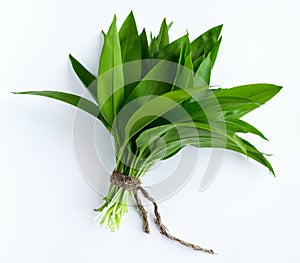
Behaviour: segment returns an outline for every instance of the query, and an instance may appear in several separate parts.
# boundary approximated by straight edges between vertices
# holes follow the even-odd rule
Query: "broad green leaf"
[[[260,151],[256,149],[253,145],[246,140],[242,139],[241,139],[246,146],[247,152],[247,156],[253,159],[267,167],[271,173],[275,176],[275,174],[274,170],[272,166],[269,162]]]
[[[120,43],[117,31],[116,20],[115,16],[107,34],[104,39],[104,43],[100,59],[99,68],[98,86],[97,84],[98,92],[98,100],[100,111],[110,125],[113,123],[114,119],[118,112],[123,102],[124,96],[124,82],[123,75],[122,62],[121,50]]]
[[[181,140],[177,140],[176,137],[176,133],[171,134],[171,133],[164,135],[172,138],[173,137],[172,141],[168,142],[168,146],[164,156],[162,160],[164,160],[171,157],[181,150],[184,147],[188,145],[195,146],[199,148],[218,148],[218,147],[222,148],[226,148],[226,144],[228,140],[224,137],[218,135],[204,130],[199,130],[199,136],[195,137],[190,137],[182,138]],[[223,138],[222,139],[221,141],[219,137]]]
[[[269,169],[270,172],[274,175],[275,175],[274,171],[271,165],[261,152],[256,149],[255,147],[245,140],[241,138],[241,140],[244,144],[246,148],[247,154],[244,153],[238,146],[233,143],[229,141],[226,141],[226,149],[228,149],[245,155],[260,163]],[[197,143],[197,140],[195,140],[195,144],[190,143],[190,145],[193,145],[197,147],[206,148],[211,148],[212,146],[215,148],[225,148],[223,147],[224,143],[224,139],[216,139],[212,140],[213,142],[213,146],[210,140],[208,140],[204,137],[205,138],[199,138],[200,143]]]
[[[145,27],[140,35],[140,37],[141,51],[142,59],[149,59],[150,57],[149,49],[148,44],[147,35],[145,29]]]
[[[140,98],[138,102],[139,104],[143,104],[148,101],[151,100],[153,95],[160,95],[170,91],[173,82],[175,77],[176,71],[175,64],[162,60],[155,65],[144,78],[133,90],[130,94],[125,103],[127,103],[135,99]]]
[[[183,121],[190,121],[190,120],[202,122],[206,119],[212,120],[216,120],[226,118],[227,116],[233,117],[238,116],[242,114],[250,109],[253,109],[259,106],[260,104],[251,100],[242,98],[232,97],[220,97],[216,98],[211,98],[199,101],[195,101],[185,104],[184,103],[184,108],[187,112],[189,117],[187,120],[187,115],[179,109],[178,110],[175,108],[172,114],[176,115],[178,120]]]
[[[250,124],[242,120],[234,118],[228,118],[225,120],[227,129],[233,132],[250,133],[257,135],[266,140],[268,140],[259,130]]]
[[[270,172],[274,175],[275,175],[274,171],[271,165],[268,160],[264,157],[264,155],[251,144],[247,141],[241,138],[240,138],[244,145],[245,145],[247,153],[246,154],[235,144],[229,141],[226,141],[226,149],[228,149],[245,155],[260,163],[269,169]],[[209,140],[205,141],[205,139],[201,144],[195,143],[194,146],[204,148],[211,148],[211,144]],[[213,140],[214,144],[213,147],[216,148],[223,148],[224,143],[224,139],[220,138],[220,141],[221,145],[218,145],[218,140]],[[199,139],[202,140],[202,138]]]
[[[140,107],[129,117],[128,121],[124,119],[122,115],[117,116],[121,119],[120,122],[123,121],[124,129],[118,129],[113,131],[119,135],[119,141],[126,145],[131,138],[149,124],[153,121],[185,100],[195,95],[202,90],[198,88],[193,88],[188,90],[178,90],[172,91],[156,97],[144,104]]]
[[[123,63],[131,62],[132,61],[137,61],[129,64],[125,64],[123,69],[124,73],[124,82],[126,85],[124,88],[124,98],[126,99],[129,95],[136,85],[135,80],[140,80],[141,78],[142,65],[140,61],[142,58],[140,38],[136,25],[136,24],[132,11],[130,13],[124,22],[119,32],[119,36],[122,55],[122,59]]]
[[[192,55],[190,46],[190,42],[188,37],[187,35],[187,39],[185,47],[184,60],[184,67],[187,71],[188,72],[183,71],[182,74],[183,75],[181,78],[182,80],[179,87],[183,87],[192,88],[193,86],[193,80],[194,74],[193,70]]]
[[[235,87],[226,89],[220,89],[216,91],[215,96],[220,97],[238,97],[243,98],[250,99],[261,104],[265,103],[273,97],[280,91],[282,87],[271,84],[267,84],[261,83],[263,84],[252,84],[240,86]]]
[[[223,135],[229,140],[235,143],[246,154],[246,149],[244,145],[238,137],[232,132],[226,129],[225,124],[219,123],[209,123],[211,124],[196,122],[191,123],[173,123],[153,128],[147,130],[143,132],[139,136],[136,141],[137,146],[141,148],[144,146],[148,146],[149,142],[151,142],[151,138],[160,137],[165,133],[173,129],[177,131],[179,136],[177,140],[182,140],[183,138],[196,137],[200,137],[199,131],[209,131],[207,132],[218,134],[222,136]]]
[[[211,51],[217,42],[219,38],[223,25],[219,25],[219,26],[214,27],[204,33],[194,40],[191,44],[191,49],[193,56],[193,61],[194,61],[204,54],[205,55],[207,56]]]
[[[183,130],[180,135],[177,130],[173,129],[167,132],[158,143],[155,149],[151,151],[150,158],[154,160],[160,159],[164,160],[169,158],[174,155],[184,147],[188,145],[192,145],[197,144],[199,148],[200,143],[205,139],[213,140],[215,134],[205,130],[197,129],[197,135],[192,129],[186,128],[184,132]],[[192,130],[192,135],[191,133]]]
[[[169,37],[168,30],[169,30],[168,26],[166,22],[166,20],[165,18],[162,22],[159,33],[157,37],[157,41],[159,49],[161,49],[168,45],[169,43]]]
[[[204,54],[200,56],[195,60],[193,62],[193,67],[195,72],[197,71],[200,65],[204,60],[206,57],[206,55]]]
[[[188,35],[184,35],[184,36],[174,41],[165,47],[159,50],[153,57],[153,58],[158,59],[160,59],[172,61],[177,63],[181,52],[183,42],[187,41],[186,40],[186,36]]]
[[[226,149],[228,149],[245,155],[260,163],[269,169],[270,172],[274,175],[275,175],[274,171],[271,165],[261,152],[259,151],[252,145],[247,141],[241,138],[240,138],[243,144],[245,145],[247,154],[246,152],[246,155],[237,145],[230,141],[226,141]],[[218,145],[218,140],[214,140],[213,143],[213,147],[216,148],[224,148],[223,145],[224,145],[224,141],[220,140],[221,145]],[[200,143],[199,147],[205,148],[209,148],[212,146],[209,141],[206,141],[206,146],[204,142]],[[198,147],[197,143],[194,146]],[[201,137],[200,140],[202,139]]]
[[[210,55],[208,55],[203,61],[200,65],[196,73],[199,78],[196,77],[195,80],[195,86],[198,86],[209,85],[210,81],[211,72],[212,68],[212,63]],[[204,82],[205,83],[201,82],[202,79]]]
[[[142,32],[140,35],[141,50],[142,60],[142,69],[141,78],[145,78],[143,77],[149,72],[151,68],[151,64],[149,60],[150,59],[150,55],[148,43],[147,37],[145,29],[144,28]]]
[[[92,74],[77,60],[70,54],[69,53],[69,58],[71,62],[71,64],[76,74],[82,82],[94,99],[97,101],[97,92],[96,77]]]
[[[271,165],[261,152],[259,151],[252,145],[244,139],[239,138],[242,143],[246,149],[246,152],[241,149],[236,143],[223,136],[217,134],[202,130],[200,135],[195,137],[184,136],[179,139],[178,134],[174,128],[165,134],[160,142],[165,142],[161,144],[161,148],[157,147],[152,153],[153,163],[159,159],[165,159],[169,158],[175,154],[181,149],[187,145],[191,145],[196,147],[205,148],[219,148],[228,149],[245,155],[262,164],[268,168],[274,176],[274,171]]]
[[[141,51],[140,36],[139,36],[136,24],[135,19],[132,12],[130,12],[130,13],[124,22],[119,32],[119,36],[123,63],[130,62],[130,61],[139,60],[142,58]],[[140,72],[135,73],[139,75],[140,75]]]
[[[129,138],[130,138],[144,127],[157,118],[173,108],[188,98],[198,93],[198,92],[202,90],[198,88],[194,88],[187,91],[185,90],[179,90],[168,92],[162,95],[158,96],[153,99],[149,101],[137,110],[131,117],[128,121],[127,126],[129,128],[128,132]]]
[[[261,104],[259,102],[253,101],[250,99],[243,98],[239,97],[227,97],[223,96],[225,97],[217,97],[217,100],[222,111],[225,116],[225,117],[230,116],[238,116],[242,115],[246,112],[253,109],[259,107]],[[210,106],[206,103],[208,102],[204,102],[200,104],[203,105],[204,109],[210,109]],[[212,105],[212,109],[214,106],[218,107],[218,105]],[[209,101],[209,100],[210,99],[206,100]]]
[[[220,45],[222,41],[222,36],[221,36],[215,45],[210,53],[211,62],[212,66],[211,65],[212,69],[214,65],[217,57]]]
[[[27,91],[25,92],[13,92],[13,95],[14,94],[36,95],[50,98],[61,101],[74,106],[88,113],[102,121],[105,126],[110,130],[110,127],[101,114],[97,105],[90,101],[84,98],[74,94],[72,94],[56,91]]]
[[[214,92],[216,97],[231,97],[233,98],[238,97],[242,98],[249,99],[258,103],[263,104],[269,100],[273,97],[279,92],[282,87],[271,84],[251,84],[247,85],[239,86],[227,89],[218,89]],[[233,117],[239,118],[257,108],[258,107],[249,107],[249,108],[242,111],[238,114],[237,114]]]
[[[222,39],[222,37],[219,38],[219,39],[208,55],[203,53],[203,54],[193,61],[194,70],[196,73],[199,67],[208,56],[209,54],[210,56],[211,64],[211,68],[213,68],[219,49]]]
[[[207,148],[206,142],[209,142],[209,147],[213,147],[215,145],[222,148],[226,148],[226,141],[229,140],[225,137],[211,132],[206,130],[200,129],[196,129],[196,131],[194,127],[181,127],[180,132],[175,128],[169,130],[164,134],[162,135],[161,139],[153,142],[154,146],[149,148],[144,147],[140,149],[143,156],[145,158],[150,162],[154,163],[159,160],[164,160],[173,156],[184,147],[188,145],[191,145],[199,147],[206,146]],[[222,137],[222,145],[217,140]]]
[[[218,98],[213,98],[205,99],[197,101],[184,101],[183,105],[179,105],[169,111],[160,118],[155,121],[155,126],[166,124],[166,119],[169,122],[205,122],[207,123],[213,121],[224,121],[224,118],[232,118],[244,112],[259,106],[260,104],[252,101],[248,99],[239,98],[223,97]],[[201,98],[206,91],[206,88],[201,88],[202,92],[199,92],[198,95]]]

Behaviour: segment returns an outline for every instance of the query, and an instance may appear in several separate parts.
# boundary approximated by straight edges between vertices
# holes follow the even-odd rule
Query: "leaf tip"
[[[135,20],[134,15],[132,9],[129,14],[125,20],[129,19],[135,22]]]
[[[69,59],[71,62],[72,64],[74,60],[74,58],[71,54],[70,52],[68,55]]]
[[[117,17],[115,13],[113,19],[113,20],[111,24],[111,27],[109,28],[113,27],[116,27],[117,19]],[[110,30],[110,29],[109,29],[109,30]]]
[[[276,175],[274,169],[273,171],[273,167],[270,171],[274,178],[276,178]]]
[[[168,26],[168,29],[169,31],[172,26],[173,24],[173,21],[171,21]]]

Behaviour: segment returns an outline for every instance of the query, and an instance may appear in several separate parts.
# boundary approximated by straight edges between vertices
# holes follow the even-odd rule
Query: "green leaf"
[[[125,103],[127,103],[135,99],[139,98],[138,103],[142,104],[154,98],[152,96],[160,95],[170,91],[173,82],[175,77],[176,71],[175,64],[162,60],[155,65],[144,78],[133,90],[127,99]]]
[[[153,58],[155,54],[159,51],[159,45],[157,39],[157,38],[152,36],[152,32],[150,35],[150,39],[151,39],[149,47],[150,57]]]
[[[246,146],[247,152],[247,156],[260,163],[267,167],[271,173],[275,176],[275,174],[274,170],[272,166],[269,162],[260,151],[255,148],[252,144],[247,141],[243,139],[241,139]]]
[[[168,45],[169,43],[169,37],[168,30],[169,30],[168,26],[166,22],[166,17],[162,22],[160,29],[159,34],[157,37],[158,48],[161,49]]]
[[[123,123],[123,127],[118,129],[113,128],[115,134],[117,134],[119,141],[125,146],[131,138],[149,124],[153,121],[185,100],[195,95],[202,90],[198,88],[193,88],[188,90],[178,90],[172,91],[156,97],[144,104],[140,107],[132,114],[130,114],[127,120],[122,114],[118,115],[119,121],[116,123]]]
[[[195,72],[197,71],[200,65],[204,60],[206,57],[206,55],[204,54],[200,56],[195,60],[193,62],[193,67]]]
[[[198,86],[209,85],[210,81],[211,72],[212,68],[212,62],[209,54],[203,61],[200,65],[196,73],[198,77],[195,77],[195,85]]]
[[[166,113],[162,117],[155,121],[155,125],[161,125],[166,124],[166,119],[169,122],[192,122],[190,121],[199,122],[224,121],[224,118],[232,118],[243,113],[251,108],[252,109],[259,106],[260,104],[247,99],[226,97],[204,99],[196,100],[196,96],[194,96],[193,101],[184,101],[183,105],[179,105],[174,108]],[[202,91],[198,93],[198,97],[200,98],[204,97],[202,93],[206,93],[206,88],[201,88]]]
[[[188,131],[182,132],[183,136],[182,135],[180,139],[176,129],[172,129],[165,134],[160,141],[160,146],[156,146],[154,151],[153,149],[151,153],[153,155],[151,160],[154,162],[160,159],[165,159],[169,158],[175,154],[181,149],[187,145],[190,145],[201,148],[219,148],[228,149],[236,152],[241,153],[249,157],[267,167],[274,176],[274,171],[271,165],[261,152],[256,149],[255,147],[245,140],[240,138],[237,136],[240,141],[245,147],[246,151],[242,149],[233,141],[221,135],[203,130],[199,130],[199,136],[191,136]]]
[[[258,103],[262,104],[266,102],[276,95],[281,89],[282,87],[271,84],[251,84],[247,85],[239,86],[227,89],[219,89],[215,91],[215,96],[218,97],[231,97],[233,98],[238,97],[242,98],[249,99]],[[259,107],[248,107],[250,108],[244,110],[239,113],[241,114],[236,114],[235,117],[239,118]]]
[[[11,93],[15,94],[36,95],[50,98],[61,101],[74,106],[88,113],[102,121],[105,126],[110,130],[110,127],[103,117],[99,111],[98,106],[92,102],[84,98],[74,94],[72,94],[56,91],[27,91],[25,92],[13,92]]]
[[[149,139],[150,144],[148,148],[147,145],[141,145],[140,154],[143,158],[147,158],[148,161],[154,164],[157,160],[164,160],[176,154],[179,150],[188,145],[194,145],[192,146],[202,147],[202,143],[208,141],[211,147],[216,144],[214,141],[220,137],[223,138],[223,148],[227,147],[226,146],[226,138],[222,136],[215,134],[210,131],[205,130],[201,129],[195,129],[195,127],[181,126],[183,127],[171,127],[170,125],[170,129],[160,135],[161,139],[156,138],[158,135],[154,133],[152,139]],[[140,136],[145,133],[144,131]],[[142,144],[142,141],[138,142]],[[143,140],[146,138],[142,138]]]
[[[148,43],[147,37],[145,29],[145,27],[140,35],[141,52],[142,60],[142,71],[141,78],[145,78],[143,77],[149,72],[151,68],[151,64],[149,60],[150,59],[150,55]]]
[[[219,25],[219,26],[214,27],[198,37],[191,44],[191,49],[193,56],[193,61],[194,61],[204,54],[205,55],[207,56],[211,51],[217,42],[219,38],[223,25]]]
[[[219,39],[208,55],[203,53],[203,54],[198,57],[197,59],[193,60],[193,65],[195,73],[196,72],[201,64],[205,59],[209,55],[210,55],[211,63],[211,68],[213,68],[219,49],[222,39],[222,37],[219,38]]]
[[[220,89],[214,94],[218,97],[238,97],[243,98],[250,99],[261,104],[265,103],[273,97],[280,91],[282,87],[271,84],[259,83],[261,84],[252,84],[240,86],[235,87],[227,89]]]
[[[136,24],[135,19],[132,12],[130,12],[130,13],[124,22],[119,32],[119,36],[123,63],[130,62],[130,61],[139,60],[142,58],[141,51],[140,36],[139,36]],[[135,74],[140,75],[140,71]]]
[[[104,43],[100,59],[99,68],[99,74],[97,86],[98,90],[98,101],[100,110],[102,114],[110,125],[113,123],[114,119],[122,105],[124,98],[124,81],[122,65],[122,60],[120,43],[117,31],[116,21],[116,17],[114,17],[113,21],[106,36],[105,35]]]
[[[246,154],[246,148],[239,137],[238,137],[232,132],[226,129],[225,124],[219,123],[209,123],[211,124],[196,122],[191,123],[173,123],[153,128],[147,130],[143,132],[139,136],[136,141],[137,147],[143,148],[148,145],[151,140],[156,137],[160,137],[164,134],[173,129],[178,132],[178,136],[177,140],[181,140],[194,137],[198,137],[202,134],[198,132],[205,131],[223,136],[224,135],[226,139],[231,141],[237,145]]]
[[[141,51],[142,59],[149,59],[150,57],[149,49],[148,44],[147,35],[145,29],[145,27],[140,35],[140,37]]]
[[[183,132],[181,137],[178,132],[173,129],[168,132],[163,136],[162,141],[165,141],[167,147],[164,151],[163,147],[157,151],[156,156],[160,157],[164,160],[171,157],[184,147],[188,145],[196,146],[200,148],[220,146],[225,149],[227,140],[226,138],[211,132],[205,130],[199,129],[197,131],[198,135],[192,134],[190,129],[186,129],[184,133]],[[220,144],[219,138],[220,137],[223,139]]]
[[[250,133],[257,135],[266,140],[268,140],[263,134],[262,132],[261,132],[256,128],[250,124],[242,120],[233,118],[230,118],[225,120],[227,129],[233,132]]]
[[[229,141],[226,141],[226,149],[228,149],[245,155],[260,163],[269,169],[270,172],[274,175],[275,175],[274,171],[271,165],[261,152],[256,149],[255,147],[245,140],[241,139],[246,148],[246,154],[235,144]],[[213,147],[216,148],[225,148],[223,147],[224,143],[224,140],[220,138],[218,143],[218,139],[214,139],[213,142]],[[198,145],[196,142],[194,146],[198,147],[199,146],[203,148],[209,148],[212,146],[210,142],[209,141],[204,139],[203,142]],[[199,139],[202,140],[202,138]],[[217,144],[220,143],[220,145]]]
[[[188,36],[186,36],[186,40],[182,44],[182,48],[179,59],[178,64],[175,80],[172,89],[173,90],[180,88],[183,89],[188,88],[192,88],[194,87],[193,82],[194,76],[192,59],[192,55],[190,49],[190,44]]]
[[[184,36],[174,41],[165,47],[161,49],[153,56],[152,57],[156,59],[160,59],[172,61],[177,63],[180,55],[183,44],[186,40],[186,36],[188,35],[184,35]]]
[[[70,54],[69,53],[69,58],[71,62],[71,64],[76,74],[84,85],[95,100],[97,101],[97,92],[96,77],[92,74],[77,60]]]
[[[253,109],[259,106],[260,104],[251,100],[242,98],[222,97],[212,98],[186,103],[183,105],[186,113],[179,108],[175,108],[171,115],[177,116],[178,121],[182,121],[183,122],[192,120],[202,122],[209,118],[209,120],[221,120],[225,117],[233,117],[238,116],[242,114],[250,109]]]
[[[237,97],[227,97],[223,96],[225,97],[217,97],[217,100],[225,116],[239,116],[244,114],[244,112],[248,111],[260,106],[261,104],[257,102],[250,99],[243,98]],[[200,104],[203,105],[205,109],[210,107],[205,103]]]
[[[136,62],[124,65],[123,69],[124,73],[124,83],[126,83],[124,90],[124,98],[126,99],[129,95],[136,85],[135,81],[141,79],[141,75],[142,67],[140,60],[142,59],[142,55],[140,39],[137,28],[136,24],[135,19],[132,12],[130,13],[124,22],[119,32],[119,36],[122,55],[122,59],[123,63],[131,62],[132,61],[136,61]]]
[[[211,65],[212,69],[214,65],[217,57],[220,45],[222,41],[222,36],[221,36],[215,45],[210,53],[211,62],[212,66]]]

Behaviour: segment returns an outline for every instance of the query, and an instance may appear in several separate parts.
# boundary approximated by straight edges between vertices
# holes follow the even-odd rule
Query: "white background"
[[[0,262],[123,262],[226,262],[230,263],[257,262],[300,262],[300,226],[300,197],[299,150],[300,145],[299,102],[300,39],[299,32],[300,18],[298,1],[189,1],[77,1],[55,0],[33,1],[0,0],[0,246]],[[102,29],[107,30],[114,13],[118,15],[119,24],[133,10],[140,30],[144,27],[156,33],[163,17],[174,22],[171,32],[172,39],[185,33],[187,27],[192,38],[218,24],[224,23],[223,40],[211,83],[228,87],[245,83],[268,82],[285,86],[280,94],[266,105],[246,118],[264,132],[271,141],[265,142],[252,136],[252,141],[263,151],[275,154],[270,158],[278,178],[273,178],[265,168],[236,154],[226,153],[222,168],[214,183],[204,192],[197,191],[205,163],[199,162],[196,173],[183,190],[160,205],[164,220],[171,232],[183,238],[215,249],[219,254],[214,256],[192,251],[162,237],[154,227],[150,236],[143,233],[140,219],[134,208],[125,216],[120,229],[114,233],[93,223],[94,214],[92,209],[99,206],[101,199],[84,181],[76,164],[73,148],[72,131],[74,108],[45,98],[11,95],[9,91],[34,90],[58,90],[80,94],[84,91],[71,69],[68,58],[70,52],[82,61],[91,71],[96,72],[100,48],[100,33]],[[205,161],[207,150],[201,150],[200,154]]]

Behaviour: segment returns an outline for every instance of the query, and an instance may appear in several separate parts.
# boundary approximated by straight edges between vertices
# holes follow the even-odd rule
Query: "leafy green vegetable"
[[[149,43],[145,28],[139,34],[134,16],[131,11],[118,32],[115,16],[106,35],[103,31],[104,43],[99,63],[98,76],[94,76],[77,60],[73,56],[69,56],[73,69],[81,81],[96,101],[95,103],[76,95],[55,91],[33,91],[16,93],[44,96],[65,102],[87,112],[101,121],[114,138],[116,159],[116,169],[122,174],[137,178],[144,176],[157,162],[170,158],[187,145],[204,148],[222,148],[240,153],[264,165],[274,175],[274,170],[264,154],[247,141],[238,135],[245,133],[251,133],[266,139],[264,135],[256,128],[240,118],[268,101],[280,91],[281,87],[271,84],[253,84],[224,89],[210,87],[211,75],[218,53],[222,39],[221,35],[222,25],[216,26],[202,34],[191,42],[188,33],[170,43],[169,32],[172,23],[168,24],[165,18],[162,22],[157,36],[150,34]],[[104,205],[95,211],[104,213],[99,223],[106,223],[113,230],[119,227],[121,219],[127,211],[127,202],[130,197],[130,192],[111,184]]]

